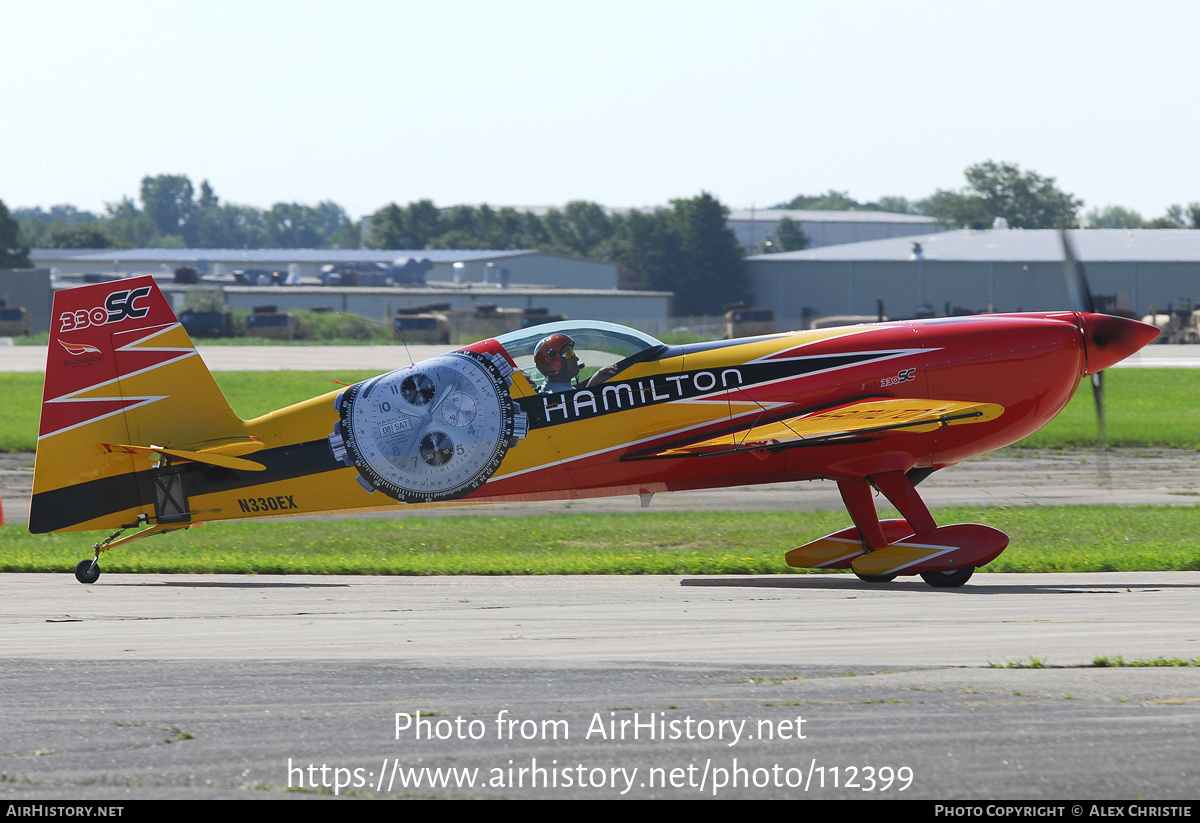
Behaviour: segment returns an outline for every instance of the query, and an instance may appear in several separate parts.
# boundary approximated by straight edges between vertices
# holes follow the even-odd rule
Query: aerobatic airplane
[[[1148,344],[1159,332],[1149,325],[1101,314],[1068,311],[917,320],[672,346],[629,328],[591,321],[549,324],[482,341],[248,421],[235,415],[153,279],[144,277],[59,291],[55,296],[30,519],[32,533],[116,529],[75,571],[81,583],[98,579],[100,553],[132,540],[208,521],[323,512],[403,510],[410,505],[562,499],[640,494],[644,505],[658,492],[811,479],[835,480],[854,525],[786,553],[792,567],[849,569],[867,581],[919,574],[933,587],[958,587],[1005,549],[1009,538],[998,530],[978,524],[938,525],[915,488],[930,473],[1019,440],[1044,425],[1064,407],[1084,376],[1096,374]],[[882,492],[903,517],[880,521],[872,490]]]

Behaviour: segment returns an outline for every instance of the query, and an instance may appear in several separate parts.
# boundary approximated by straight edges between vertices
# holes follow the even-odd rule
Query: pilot
[[[564,392],[576,388],[572,381],[577,378],[584,364],[580,362],[574,351],[574,340],[565,334],[557,333],[544,338],[539,342],[535,350],[534,361],[536,367],[547,380],[538,389],[543,393]]]

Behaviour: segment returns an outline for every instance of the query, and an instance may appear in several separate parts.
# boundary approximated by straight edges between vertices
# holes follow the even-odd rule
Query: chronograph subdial
[[[439,431],[433,431],[421,438],[419,451],[420,457],[427,465],[434,467],[443,466],[454,458],[455,451],[455,445],[449,436]]]
[[[408,404],[417,407],[426,405],[431,402],[436,392],[436,386],[430,376],[424,373],[418,372],[403,378],[400,384],[400,395]]]
[[[469,393],[461,391],[448,392],[445,402],[441,405],[441,419],[450,426],[459,427],[467,426],[474,422],[477,415],[478,407],[473,397]]]

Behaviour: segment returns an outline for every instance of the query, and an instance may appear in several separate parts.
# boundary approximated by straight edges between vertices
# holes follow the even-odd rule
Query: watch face
[[[418,502],[452,499],[466,495],[484,483],[498,467],[514,434],[514,411],[505,380],[496,365],[485,357],[469,352],[455,352],[360,383],[347,390],[340,401],[341,424],[330,440],[336,456],[339,452],[338,435],[344,440],[345,461],[357,467],[363,484],[397,499]]]

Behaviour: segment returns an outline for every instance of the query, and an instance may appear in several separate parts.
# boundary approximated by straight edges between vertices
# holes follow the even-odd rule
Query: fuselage
[[[668,347],[620,326],[607,330],[634,342],[634,354],[621,353],[604,379],[563,392],[540,392],[510,336],[467,346],[468,353],[419,363],[367,382],[384,388],[330,393],[252,420],[236,419],[164,303],[112,358],[125,410],[121,416],[108,411],[114,380],[82,374],[72,360],[54,368],[80,384],[47,388],[31,527],[36,531],[112,528],[143,518],[156,523],[174,500],[182,523],[286,514],[404,509],[416,500],[438,499],[439,477],[466,473],[461,460],[482,467],[461,492],[452,490],[432,505],[607,496],[810,479],[859,479],[888,472],[941,468],[1018,441],[1051,420],[1068,402],[1082,377],[1128,355],[1154,338],[1154,328],[1118,318],[1067,312],[947,318],[878,324]],[[842,436],[792,439],[783,445],[700,455],[687,450],[699,442],[728,435],[749,442],[760,428],[847,407],[862,409],[875,401],[910,399],[990,404],[1003,411],[967,425],[858,431]],[[496,395],[505,422],[491,434],[476,429]],[[404,401],[406,381],[414,375],[429,394],[410,393],[418,407]],[[47,409],[83,411],[60,425]],[[134,356],[157,358],[150,367],[122,365]],[[95,395],[95,413],[71,399]],[[156,448],[181,454],[153,463]],[[350,452],[367,441],[377,456]],[[342,398],[356,396],[356,414],[349,414]],[[408,469],[420,484],[404,490]]]
[[[512,397],[529,418],[528,434],[510,449],[489,481],[463,499],[434,505],[595,497],[825,478],[856,478],[883,471],[945,467],[1018,441],[1046,424],[1067,404],[1087,370],[1087,347],[1079,314],[1059,312],[908,321],[666,347],[650,358],[629,365],[601,385],[548,394],[539,393],[519,369],[513,376]],[[194,500],[198,508],[211,506],[227,517],[274,515],[273,503],[302,511],[405,508],[404,504],[354,483],[355,470],[329,459],[324,439],[337,423],[332,394],[247,423],[247,431],[270,444],[285,439],[310,452],[310,471],[256,488],[228,489],[210,501]],[[672,446],[864,400],[914,398],[999,404],[1005,411],[995,420],[928,432],[888,431],[769,450],[704,457],[657,455]],[[471,346],[476,351],[500,351],[494,340]]]
[[[800,479],[858,477],[877,471],[946,466],[1018,441],[1047,423],[1067,404],[1085,371],[1085,346],[1078,315],[1070,313],[981,316],[879,324],[674,347],[650,361],[634,364],[600,387],[520,400],[534,421],[528,439],[510,452],[501,468],[475,496],[482,498],[538,498],[640,493]],[[912,398],[993,403],[1004,407],[1004,414],[992,421],[922,433],[891,431],[770,450],[703,457],[656,457],[669,446],[870,399]]]

